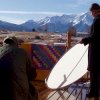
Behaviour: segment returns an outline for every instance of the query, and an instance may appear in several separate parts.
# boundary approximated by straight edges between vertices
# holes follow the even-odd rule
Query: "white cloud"
[[[45,12],[39,11],[34,12],[36,11],[32,12],[33,11],[0,11],[1,14],[35,14],[39,15],[37,14],[48,15],[53,15],[57,14],[60,15],[64,13],[52,12],[47,12],[43,11]]]
[[[19,24],[23,23],[25,21],[23,20],[11,17],[5,16],[0,16],[0,20],[12,23]]]
[[[38,12],[33,11],[35,12],[25,11],[2,11],[4,10],[0,11],[0,20],[1,20],[13,23],[18,24],[20,24],[30,19],[38,20],[47,16],[60,15],[64,14],[65,13],[51,12],[42,12],[38,11]]]

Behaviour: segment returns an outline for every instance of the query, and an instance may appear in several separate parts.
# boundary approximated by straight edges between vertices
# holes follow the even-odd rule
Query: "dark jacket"
[[[29,85],[29,81],[31,81],[35,79],[36,75],[36,71],[34,67],[33,68],[32,63],[28,55],[25,50],[22,49],[15,45],[4,45],[4,46],[0,48],[0,99],[3,100],[32,100],[31,98]]]
[[[95,19],[94,17],[93,23],[91,27],[90,36],[82,39],[82,41],[84,44],[85,45],[89,44],[88,51],[88,70],[91,71],[97,71],[98,72],[100,68],[100,59],[99,61],[100,57],[100,40],[99,42],[100,38],[100,15],[98,15]]]

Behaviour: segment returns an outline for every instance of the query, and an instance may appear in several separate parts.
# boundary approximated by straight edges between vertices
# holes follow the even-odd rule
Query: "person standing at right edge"
[[[81,43],[85,45],[89,44],[88,51],[88,69],[87,69],[90,73],[90,89],[89,94],[86,95],[87,97],[91,99],[92,98],[94,97],[96,100],[99,100],[99,96],[100,80],[100,8],[99,4],[95,3],[93,3],[90,8],[90,11],[94,19],[93,20],[93,24],[92,22],[90,33],[88,37],[82,38],[80,42],[78,43]]]

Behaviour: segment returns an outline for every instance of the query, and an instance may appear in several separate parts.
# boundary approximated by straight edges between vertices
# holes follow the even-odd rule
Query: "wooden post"
[[[70,49],[71,47],[71,43],[72,41],[71,36],[72,38],[72,33],[69,31],[67,34],[67,40],[66,45],[67,49]]]

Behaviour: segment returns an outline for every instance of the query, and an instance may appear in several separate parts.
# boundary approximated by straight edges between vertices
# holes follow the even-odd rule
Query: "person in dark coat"
[[[37,74],[36,75],[36,70],[33,66],[32,62],[29,56],[26,51],[18,46],[18,39],[15,37],[12,36],[5,38],[3,42],[3,46],[1,47],[0,48],[0,100],[38,100],[38,95],[35,89],[36,88],[31,86],[30,82],[35,79]]]
[[[99,44],[100,46],[99,42],[100,43],[99,39],[100,41],[100,8],[99,4],[95,3],[93,3],[90,8],[91,13],[94,18],[93,22],[91,26],[91,28],[90,35],[87,37],[84,38],[79,42],[82,43],[85,45],[89,44],[88,51],[88,71],[90,71],[90,91],[88,95],[87,96],[91,98],[92,97],[99,97],[99,92],[100,82],[99,84],[100,78],[100,49]]]

